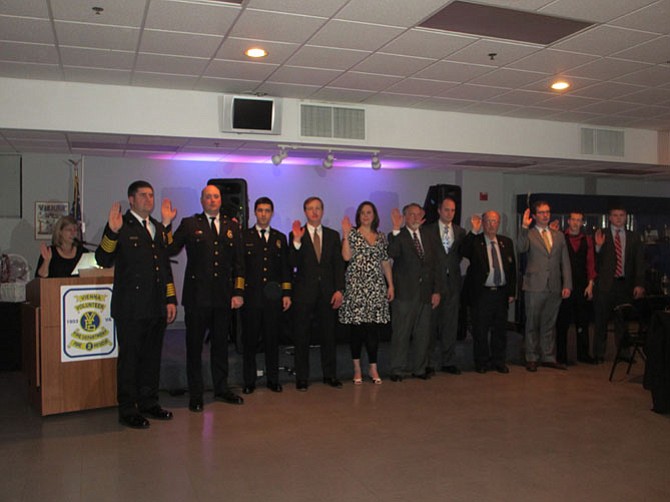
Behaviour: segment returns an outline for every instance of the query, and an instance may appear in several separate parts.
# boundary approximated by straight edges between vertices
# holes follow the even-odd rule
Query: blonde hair
[[[60,248],[63,242],[62,232],[65,227],[69,225],[73,225],[78,228],[78,223],[72,216],[69,215],[61,217],[54,226],[52,236],[52,245]]]

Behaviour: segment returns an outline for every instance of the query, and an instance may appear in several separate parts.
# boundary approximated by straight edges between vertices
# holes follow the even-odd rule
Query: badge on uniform
[[[201,230],[196,230],[195,233],[196,236],[202,236],[204,232]]]
[[[281,240],[277,240],[276,242],[276,246],[278,249],[282,249],[280,248],[282,247]]]
[[[228,239],[232,239],[233,237],[232,229],[231,231],[230,229],[228,230],[226,235]]]

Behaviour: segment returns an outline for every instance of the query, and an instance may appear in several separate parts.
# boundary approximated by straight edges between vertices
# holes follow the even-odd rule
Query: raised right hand
[[[398,208],[394,208],[391,213],[391,218],[393,226],[393,230],[398,230],[402,227],[404,218],[403,217],[399,209]]]
[[[44,261],[44,262],[48,263],[51,261],[52,257],[52,252],[50,247],[48,246],[43,242],[40,245],[40,253]]]
[[[350,220],[348,216],[344,216],[341,223],[343,233],[343,237],[346,238],[350,232],[352,228],[352,225]]]
[[[595,232],[594,237],[594,241],[596,246],[601,247],[605,242],[605,235],[602,229],[597,229]]]
[[[479,233],[482,227],[482,220],[481,216],[477,214],[473,214],[471,217],[470,221],[472,229],[472,232],[476,234]]]
[[[530,208],[529,208],[524,211],[522,225],[524,228],[528,228],[531,224],[533,220],[532,220]]]
[[[110,210],[109,216],[108,223],[110,230],[116,233],[120,230],[123,224],[123,217],[121,211],[121,202],[114,202]]]
[[[295,220],[292,225],[293,240],[296,241],[300,241],[302,238],[305,232],[305,228],[304,228],[299,220]]]

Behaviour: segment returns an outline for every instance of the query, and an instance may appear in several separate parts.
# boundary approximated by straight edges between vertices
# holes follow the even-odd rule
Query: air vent
[[[301,104],[301,136],[308,137],[351,139],[365,140],[365,110],[357,108],[349,108],[321,105]]]
[[[483,160],[471,159],[473,160],[468,160],[457,162],[453,165],[473,167],[505,168],[519,168],[528,167],[536,165],[536,162],[507,162],[488,160]]]
[[[624,157],[624,132],[615,130],[586,128],[581,128],[581,153],[588,155],[595,155]]]

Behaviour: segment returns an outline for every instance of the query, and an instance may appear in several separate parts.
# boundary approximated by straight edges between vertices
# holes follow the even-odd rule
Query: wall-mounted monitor
[[[221,132],[230,132],[264,134],[272,134],[277,135],[281,133],[282,98],[224,95],[221,106]]]

